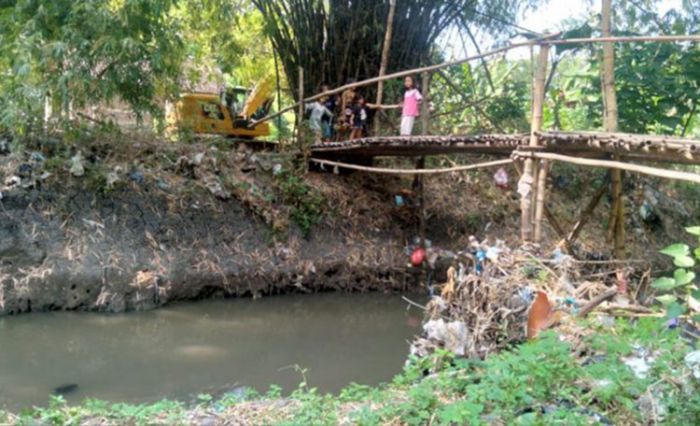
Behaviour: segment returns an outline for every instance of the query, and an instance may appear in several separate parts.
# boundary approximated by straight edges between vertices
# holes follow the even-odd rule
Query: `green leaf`
[[[696,259],[700,260],[700,247],[698,248],[694,251],[694,256],[695,254]]]
[[[678,303],[674,302],[667,307],[667,310],[666,317],[670,319],[674,319],[679,317],[685,313],[686,312],[686,308]]]
[[[674,303],[677,303],[677,297],[673,295],[667,294],[669,295],[665,295],[657,297],[656,300],[660,302],[663,305],[667,307]]]
[[[664,277],[656,280],[652,283],[652,287],[662,291],[667,291],[672,289],[676,286],[676,282],[672,279],[670,278]]]
[[[688,256],[690,253],[690,249],[688,245],[684,244],[676,244],[669,246],[659,252],[662,254],[672,257]]]
[[[686,228],[686,231],[692,235],[700,237],[700,226],[694,226],[696,227],[692,227]]]
[[[694,272],[690,272],[685,269],[677,269],[674,274],[675,286],[684,286],[692,283],[696,276]]]
[[[675,257],[674,262],[675,266],[682,268],[691,268],[695,266],[695,260],[691,257],[687,255],[683,256],[681,256]]]

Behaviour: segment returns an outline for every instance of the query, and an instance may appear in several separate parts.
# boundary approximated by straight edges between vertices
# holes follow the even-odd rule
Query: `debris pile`
[[[651,312],[651,310],[632,302],[628,294],[628,283],[631,272],[629,268],[621,269],[617,263],[579,261],[557,250],[548,259],[543,259],[524,248],[512,250],[499,241],[494,245],[478,241],[472,237],[470,246],[467,250],[454,254],[452,267],[448,269],[446,282],[431,288],[435,294],[427,305],[423,334],[412,343],[411,354],[420,357],[426,356],[438,349],[445,349],[459,356],[481,359],[510,345],[536,336],[540,332],[557,324],[565,339],[575,343],[588,332],[572,320],[577,316],[584,316],[597,309],[612,315],[626,312]],[[647,285],[648,275],[642,275],[634,290]]]

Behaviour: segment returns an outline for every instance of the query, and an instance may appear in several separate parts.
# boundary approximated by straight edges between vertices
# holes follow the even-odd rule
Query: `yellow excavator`
[[[267,115],[272,104],[272,84],[268,78],[259,82],[252,90],[242,87],[233,87],[225,89],[218,94],[197,92],[183,94],[172,110],[168,114],[168,127],[188,131],[197,134],[219,135],[242,139],[251,139],[269,136],[270,130],[268,123],[264,122],[253,125],[254,121]]]

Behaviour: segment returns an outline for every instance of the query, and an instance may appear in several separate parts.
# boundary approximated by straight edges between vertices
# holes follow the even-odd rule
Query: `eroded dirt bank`
[[[152,308],[171,301],[224,296],[263,296],[288,292],[347,291],[402,291],[418,285],[418,271],[409,268],[406,252],[418,229],[410,178],[379,177],[365,174],[296,173],[292,156],[260,152],[226,141],[179,144],[149,140],[135,140],[120,136],[117,140],[98,138],[88,142],[40,141],[0,152],[1,203],[0,240],[0,315],[60,309],[116,312]],[[427,236],[438,249],[458,251],[468,246],[470,235],[518,245],[519,205],[512,175],[507,190],[494,185],[491,171],[432,177],[425,182]],[[698,217],[690,196],[659,182],[629,178],[626,199],[629,256],[654,260],[658,249],[681,238],[683,225],[694,225]],[[558,168],[552,172],[550,208],[566,230],[571,228],[585,206],[586,195],[605,183],[605,173]],[[604,199],[579,239],[576,256],[606,256],[606,225],[610,202]],[[560,240],[554,229],[547,226],[543,253],[551,252]],[[436,283],[446,279],[440,267],[427,277]],[[435,159],[435,168],[452,164],[450,159]]]
[[[327,290],[400,290],[409,285],[407,280],[397,280],[403,261],[400,250],[402,242],[389,238],[370,238],[369,245],[347,245],[341,235],[317,232],[307,240],[296,235],[283,242],[271,242],[270,230],[234,200],[224,203],[214,200],[179,199],[175,206],[168,197],[160,194],[121,193],[98,198],[79,188],[66,188],[60,196],[49,193],[10,195],[3,199],[4,217],[1,226],[2,284],[0,288],[0,314],[59,309],[82,309],[114,312],[150,308],[170,301],[215,296],[262,296],[283,292],[303,292]],[[67,216],[53,212],[64,209],[70,212]]]
[[[4,184],[0,213],[0,315],[60,309],[116,312],[151,308],[176,300],[226,296],[265,296],[278,293],[326,291],[406,290],[414,281],[406,269],[404,223],[390,224],[390,219],[363,218],[371,209],[367,194],[344,194],[342,185],[303,182],[287,171],[294,166],[283,157],[266,158],[266,154],[232,146],[219,149],[210,145],[169,145],[157,150],[154,145],[136,145],[131,154],[98,144],[85,148],[71,147],[62,152],[47,152],[45,145],[1,157]],[[289,203],[295,191],[309,192],[301,197],[307,205]],[[81,152],[82,174],[75,175],[75,153]],[[309,224],[307,236],[297,223]],[[316,177],[333,182],[333,175]]]

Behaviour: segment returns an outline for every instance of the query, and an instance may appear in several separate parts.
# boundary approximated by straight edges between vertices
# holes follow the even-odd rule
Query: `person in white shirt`
[[[322,140],[322,122],[324,118],[332,118],[334,114],[319,101],[315,101],[305,105],[306,113],[310,112],[309,127],[314,133],[315,143],[320,143]]]

